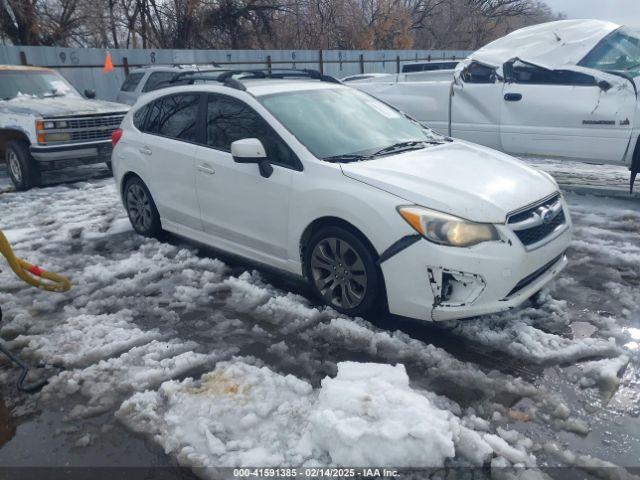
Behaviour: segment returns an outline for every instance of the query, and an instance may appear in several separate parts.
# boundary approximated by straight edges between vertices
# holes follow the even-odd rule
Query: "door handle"
[[[215,174],[215,170],[208,165],[204,164],[200,164],[202,165],[198,165],[197,169],[201,172],[206,174],[211,175]]]
[[[523,97],[522,94],[516,93],[508,93],[504,95],[504,100],[507,101],[512,102],[516,102],[522,100]]]
[[[152,155],[152,151],[148,146],[144,146],[139,149],[139,152],[145,155]]]

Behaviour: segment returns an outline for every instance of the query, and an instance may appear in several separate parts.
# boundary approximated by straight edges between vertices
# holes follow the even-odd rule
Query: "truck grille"
[[[58,127],[54,129],[45,130],[45,133],[70,133],[71,140],[57,141],[46,141],[48,145],[109,140],[113,131],[119,127],[126,113],[118,113],[116,114],[109,114],[73,117],[67,117],[45,118],[46,121],[54,120],[57,126],[61,122],[66,122],[66,127]]]
[[[507,224],[514,232],[518,238],[527,249],[531,250],[540,246],[553,238],[563,230],[567,222],[559,192],[551,197],[542,201],[531,207],[513,213],[508,217]]]

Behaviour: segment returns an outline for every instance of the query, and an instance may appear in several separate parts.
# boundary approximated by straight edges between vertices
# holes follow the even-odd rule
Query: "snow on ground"
[[[25,287],[4,267],[0,273],[0,300],[5,316],[0,333],[26,360],[59,366],[46,389],[32,401],[33,409],[60,411],[69,421],[82,422],[95,415],[116,416],[133,431],[145,434],[185,466],[270,464],[317,465],[369,463],[372,450],[378,464],[409,465],[572,465],[571,449],[580,450],[579,455],[636,466],[640,443],[632,438],[616,445],[600,442],[615,420],[632,430],[636,427],[640,386],[637,349],[640,327],[640,205],[627,200],[567,194],[576,228],[568,269],[533,303],[504,314],[439,325],[408,325],[381,315],[365,320],[345,317],[309,301],[304,286],[172,236],[165,243],[139,237],[131,231],[111,179],[90,181],[0,195],[1,225],[19,255],[46,268],[70,275],[74,286],[68,294],[50,294]],[[567,170],[567,176],[589,184],[602,173],[594,167],[585,172],[548,162],[544,169]],[[11,392],[15,371],[0,367],[2,390]],[[90,442],[99,441],[102,431],[88,428]],[[606,389],[608,400],[590,396]],[[541,448],[551,440],[559,444],[558,449]],[[21,397],[5,399],[14,406]]]

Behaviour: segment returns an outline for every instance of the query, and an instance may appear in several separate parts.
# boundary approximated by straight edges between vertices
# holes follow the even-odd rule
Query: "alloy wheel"
[[[17,183],[22,182],[22,170],[17,154],[13,150],[9,150],[8,155],[8,165],[11,173]]]
[[[141,231],[147,231],[151,228],[152,222],[152,210],[149,198],[144,189],[139,185],[134,183],[135,184],[130,185],[127,191],[127,204],[129,216],[134,226]]]
[[[316,287],[326,302],[334,306],[349,309],[357,308],[364,300],[367,288],[367,276],[364,264],[360,256],[352,246],[343,239],[332,237],[321,240],[316,244],[311,255],[311,270],[314,282]]]

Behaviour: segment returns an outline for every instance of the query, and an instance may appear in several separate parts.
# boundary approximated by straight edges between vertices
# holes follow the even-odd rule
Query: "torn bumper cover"
[[[411,244],[381,264],[387,290],[389,309],[392,314],[419,319],[439,321],[467,318],[509,310],[520,305],[537,292],[562,271],[567,264],[566,251],[571,240],[571,221],[567,214],[568,225],[556,236],[534,250],[527,250],[514,231],[506,225],[497,225],[503,241],[487,242],[468,248],[457,248],[437,245],[424,240]]]

